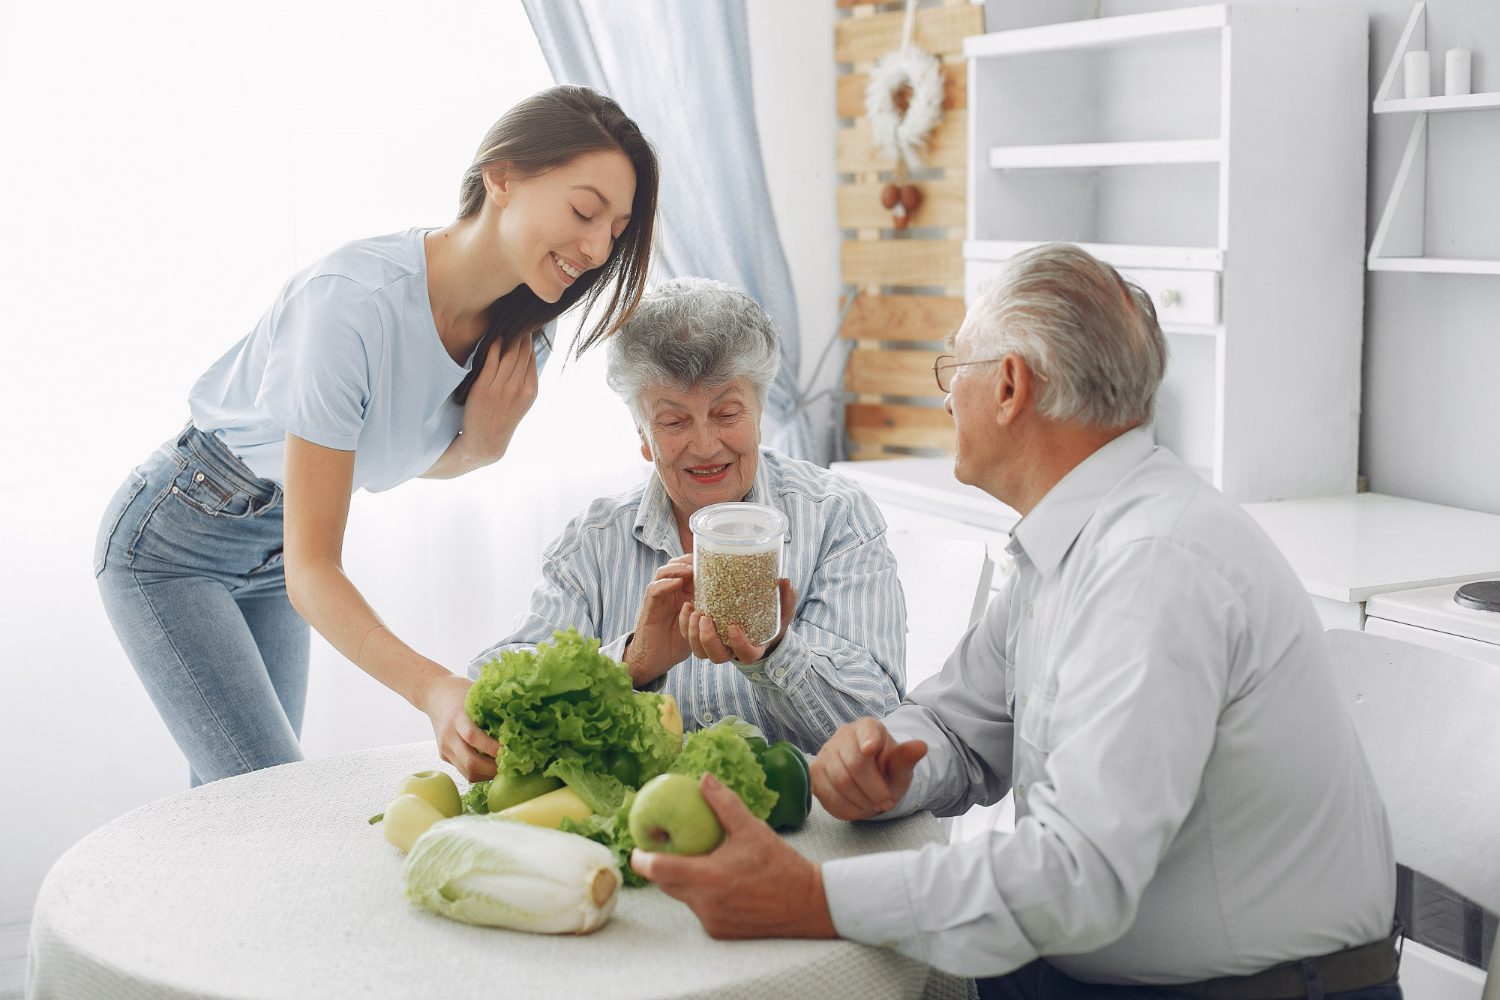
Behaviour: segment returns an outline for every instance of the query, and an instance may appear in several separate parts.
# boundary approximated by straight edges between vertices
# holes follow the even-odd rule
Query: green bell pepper
[[[803,825],[811,811],[811,790],[808,764],[802,752],[790,741],[780,740],[762,749],[756,748],[757,758],[766,774],[767,785],[779,795],[767,821],[775,830],[795,830]]]

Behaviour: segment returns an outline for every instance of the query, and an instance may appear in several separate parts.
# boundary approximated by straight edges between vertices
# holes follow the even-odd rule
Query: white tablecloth
[[[690,911],[655,888],[625,889],[608,925],[588,937],[532,935],[455,923],[415,907],[403,898],[402,856],[366,818],[382,810],[402,776],[438,763],[432,743],[417,743],[297,763],[218,782],[147,805],[97,830],[64,854],[45,879],[33,917],[27,995],[42,1000],[301,997],[434,998],[564,997],[599,1000],[741,996],[890,998],[968,996],[973,985],[886,950],[840,941],[713,941]],[[943,839],[938,823],[925,814],[894,822],[851,825],[834,820],[815,805],[815,815],[789,841],[812,859],[916,847]]]

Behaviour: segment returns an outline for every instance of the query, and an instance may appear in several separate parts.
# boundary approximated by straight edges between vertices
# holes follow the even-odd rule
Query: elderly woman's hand
[[[683,604],[678,617],[678,625],[682,636],[686,638],[693,654],[716,663],[725,663],[732,659],[747,664],[756,662],[768,655],[778,646],[791,622],[796,604],[796,594],[788,579],[779,579],[780,613],[780,627],[776,635],[764,645],[754,645],[749,642],[742,628],[736,624],[730,624],[722,635],[711,617],[695,608],[691,602]]]
[[[640,686],[651,682],[688,657],[691,648],[678,627],[679,612],[693,596],[693,567],[691,554],[672,559],[658,570],[644,595],[633,634],[623,653],[623,658],[635,685]]]

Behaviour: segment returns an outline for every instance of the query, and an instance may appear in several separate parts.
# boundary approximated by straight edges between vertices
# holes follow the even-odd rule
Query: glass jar
[[[785,515],[770,506],[742,502],[730,502],[706,506],[692,515],[689,524],[693,537],[695,607],[711,617],[726,646],[728,625],[739,624],[751,645],[764,645],[776,636],[780,627],[779,581],[783,575],[783,544],[788,525]]]

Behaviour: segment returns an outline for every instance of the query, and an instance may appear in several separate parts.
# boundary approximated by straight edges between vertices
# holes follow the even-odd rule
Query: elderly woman
[[[543,575],[514,631],[475,659],[469,673],[505,649],[531,647],[570,626],[601,639],[603,652],[626,664],[637,687],[663,690],[677,698],[688,726],[707,725],[731,713],[754,723],[772,740],[785,738],[813,752],[843,724],[865,715],[883,716],[898,706],[904,690],[905,607],[882,517],[874,503],[852,481],[760,446],[760,412],[779,365],[777,336],[768,315],[744,293],[703,278],[685,278],[667,283],[645,298],[632,317],[608,342],[608,382],[628,405],[653,473],[644,485],[623,496],[593,501],[546,551]],[[775,507],[789,520],[780,632],[763,646],[750,645],[736,625],[723,635],[693,606],[690,517],[700,508],[725,501],[748,501]]]

